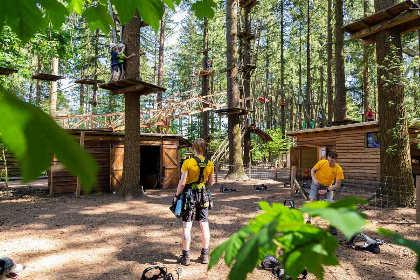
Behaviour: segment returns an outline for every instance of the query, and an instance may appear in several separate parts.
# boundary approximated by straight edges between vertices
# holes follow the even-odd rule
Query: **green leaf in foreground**
[[[192,4],[191,9],[193,11],[194,11],[197,17],[197,18],[202,19],[205,17],[210,19],[214,17],[214,11],[212,7],[217,7],[217,4],[212,0],[201,0]]]
[[[93,158],[80,147],[75,140],[62,129],[45,113],[38,108],[22,101],[18,99],[12,94],[0,87],[0,138],[4,143],[14,154],[20,165],[24,182],[36,179],[44,171],[49,168],[54,155],[74,174],[80,177],[85,192],[88,192],[95,182],[98,168]]]
[[[323,265],[338,265],[339,263],[335,253],[335,251],[338,246],[338,241],[327,232],[324,230],[312,225],[306,225],[304,224],[292,231],[288,232],[277,239],[278,242],[283,245],[284,256],[283,260],[285,271],[292,279],[296,279],[299,274],[306,268],[312,273],[320,279],[322,279],[324,272]]]
[[[108,11],[107,7],[98,3],[96,7],[88,7],[84,12],[87,21],[90,29],[91,31],[95,31],[98,27],[103,33],[108,34],[110,31],[110,26],[114,25],[113,21]]]
[[[348,239],[358,232],[362,231],[363,226],[366,225],[365,216],[356,210],[357,207],[356,204],[367,203],[367,201],[365,200],[353,197],[351,197],[339,201],[333,204],[325,201],[317,201],[309,203],[306,203],[302,206],[301,211],[309,214],[312,216],[319,216],[326,220],[330,221],[331,225],[339,229]]]
[[[420,244],[414,241],[405,239],[405,238],[398,234],[392,231],[382,228],[378,228],[378,231],[380,234],[390,236],[393,240],[396,243],[402,246],[404,246],[414,251],[417,255],[417,260],[416,271],[420,276]]]

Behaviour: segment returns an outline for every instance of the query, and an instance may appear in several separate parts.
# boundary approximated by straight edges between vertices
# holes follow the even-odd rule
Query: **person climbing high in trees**
[[[119,59],[118,62],[118,66],[120,73],[118,80],[124,79],[125,77],[125,61],[136,55],[137,54],[133,53],[129,56],[125,56],[125,45],[122,43],[121,42],[118,46],[119,50],[118,55]]]
[[[375,120],[374,116],[376,113],[376,112],[372,110],[373,109],[369,107],[367,113],[366,111],[367,121],[373,121]]]
[[[118,63],[119,59],[118,55],[117,46],[115,43],[111,43],[110,48],[111,46],[111,73],[110,82],[112,82],[117,79]]]

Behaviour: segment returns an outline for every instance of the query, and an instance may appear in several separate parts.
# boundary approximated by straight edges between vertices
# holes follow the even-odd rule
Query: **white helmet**
[[[124,47],[126,46],[122,43],[121,43],[117,46],[120,48]]]
[[[110,46],[111,49],[115,47],[116,47],[118,46],[114,43],[111,43]]]

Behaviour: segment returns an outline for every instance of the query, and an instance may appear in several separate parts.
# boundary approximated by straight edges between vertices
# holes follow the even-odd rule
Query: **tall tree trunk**
[[[80,84],[79,97],[79,113],[82,114],[84,113],[84,94],[84,84]],[[83,67],[82,67],[80,75],[81,75],[81,79],[84,79],[84,71]]]
[[[164,55],[164,51],[165,31],[165,14],[166,10],[164,5],[164,11],[161,22],[160,30],[159,51],[159,55],[158,74],[157,72],[158,78],[158,85],[159,87],[163,87],[163,75]],[[158,92],[157,95],[157,108],[158,110],[162,108],[162,92]],[[158,128],[160,133],[162,133],[163,132],[162,128],[164,127],[160,126]]]
[[[94,61],[94,79],[97,80],[98,78],[97,72],[98,70],[98,63],[99,45],[98,47],[99,41],[99,29],[96,29],[94,45],[94,56],[95,54]],[[96,114],[97,114],[97,106],[98,102],[97,100],[98,92],[98,88],[97,84],[94,84],[93,87],[93,113]]]
[[[36,85],[36,97],[35,101],[36,105],[40,105],[41,97],[42,85],[41,80],[37,80]],[[38,74],[42,73],[42,60],[41,53],[38,53],[37,56],[37,72]]]
[[[238,71],[237,62],[238,58],[237,45],[237,16],[238,0],[227,0],[226,5],[226,23],[227,27],[226,30],[227,52],[227,68],[229,69],[227,72],[227,88],[228,108],[234,108],[238,107],[239,100],[238,85]],[[239,114],[228,114],[229,150],[229,164],[232,166],[228,175],[228,178],[232,179],[236,178],[241,179],[246,178],[243,166],[241,140],[241,131],[239,121]]]
[[[332,66],[332,44],[333,46],[332,39],[332,0],[328,0],[328,14],[327,21],[328,19],[327,26],[327,88],[328,110],[328,123],[329,127],[332,123],[333,117],[333,89]]]
[[[380,122],[379,120],[380,139],[381,175],[382,187],[385,194],[399,206],[413,206],[415,198],[415,190],[413,182],[408,129],[407,127],[406,108],[404,104],[404,98],[403,79],[400,70],[402,62],[401,34],[398,26],[379,32],[376,37],[376,46],[378,71],[378,87]],[[375,0],[375,10],[378,12],[397,4],[398,0]]]
[[[335,121],[342,121],[346,119],[346,98],[345,83],[344,60],[344,40],[343,17],[343,0],[336,0],[335,15],[336,20],[335,31],[336,36],[335,53],[335,82],[336,102]]]
[[[270,129],[271,127],[270,123],[270,119],[269,102],[267,102],[269,99],[269,50],[268,41],[267,43],[266,64],[266,80],[265,93],[264,100],[265,98],[264,105],[265,111],[266,129]]]
[[[298,107],[298,120],[299,130],[303,129],[302,128],[302,105],[303,101],[302,82],[302,37],[302,24],[300,24],[300,30],[299,35],[300,33],[299,42],[299,88]]]
[[[285,99],[284,78],[284,1],[282,0],[280,1],[281,9],[281,32],[280,45],[281,43],[280,57],[281,61],[280,62],[280,82],[281,102],[281,128],[282,138],[285,139],[285,128],[286,124],[285,109]],[[279,104],[275,104],[276,108]]]
[[[208,19],[204,17],[203,38],[203,52],[204,56],[202,62],[202,69],[208,71],[207,66],[209,58],[208,51]],[[202,115],[202,138],[207,141],[209,140],[209,113],[208,111],[204,111]],[[209,88],[209,76],[205,75],[202,78],[202,94],[201,92],[202,97],[208,96]],[[203,108],[207,108],[208,104],[205,102],[202,103]]]
[[[140,94],[136,93],[125,93],[125,128],[123,174],[121,188],[121,194],[134,196],[143,195],[143,191],[140,186]],[[137,10],[134,17],[127,23],[123,37],[126,44],[128,53],[132,53],[139,54],[140,31],[141,21]],[[127,66],[126,75],[127,78],[138,79],[140,74],[139,69],[139,57],[138,55],[133,58],[126,61]]]
[[[244,97],[246,101],[244,102],[245,106],[244,107],[249,110],[251,109],[251,100],[247,100],[251,95],[251,86],[250,82],[251,78],[251,71],[247,71],[243,73],[243,87]],[[251,156],[251,136],[249,131],[247,131],[244,136],[244,164],[250,164]],[[244,53],[243,64],[246,65],[251,64],[251,38],[244,38]],[[244,19],[245,31],[247,34],[251,34],[251,8],[249,5],[245,7]],[[246,128],[248,128],[250,120],[250,115],[246,115]]]
[[[366,111],[367,113],[369,106],[369,57],[368,46],[364,46],[363,49],[363,63],[364,67],[363,74],[363,113],[364,111],[363,117],[363,121],[367,121]],[[364,17],[368,16],[367,15],[368,1],[364,0]]]
[[[116,27],[116,22],[112,6],[111,0],[108,0],[108,12],[113,20],[114,22],[114,26],[112,26],[112,38],[114,43],[117,43],[117,35],[115,25]],[[121,27],[121,34],[122,32],[122,25]]]
[[[52,116],[56,116],[57,104],[57,81],[53,81],[51,82],[50,97],[50,115]],[[54,75],[58,75],[59,62],[58,58],[54,57],[52,57],[52,74]]]
[[[319,102],[319,107],[318,112],[316,117],[318,121],[318,123],[321,127],[321,122],[323,126],[324,125],[325,113],[324,106],[323,108],[324,96],[324,69],[322,64],[320,67],[320,83]],[[321,116],[321,118],[318,117]],[[321,58],[322,60],[322,57]]]
[[[311,73],[310,69],[311,65],[310,46],[311,48],[310,41],[310,0],[307,0],[307,53],[306,51],[307,57],[307,69],[306,96],[306,120],[308,128],[310,128],[311,120],[311,106],[312,102],[311,97]]]

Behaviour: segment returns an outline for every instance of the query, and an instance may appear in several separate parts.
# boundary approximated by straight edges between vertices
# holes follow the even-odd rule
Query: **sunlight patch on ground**
[[[85,266],[86,264],[99,263],[103,263],[105,257],[117,250],[117,248],[111,247],[106,248],[91,248],[93,249],[80,248],[73,250],[67,249],[66,251],[59,253],[51,254],[45,257],[35,259],[27,264],[28,268],[33,271],[39,271],[44,269],[47,267],[52,270],[57,269],[61,269],[62,266],[67,265],[73,263],[74,267],[81,266]],[[51,264],[55,264],[52,267]]]
[[[18,253],[28,252],[33,251],[47,251],[55,249],[59,244],[58,242],[47,239],[39,239],[35,237],[29,237],[27,238],[22,238],[10,240],[11,241],[2,239],[1,243],[1,247],[2,251],[4,250],[11,251],[17,254]],[[14,248],[12,249],[10,250],[10,248]]]

